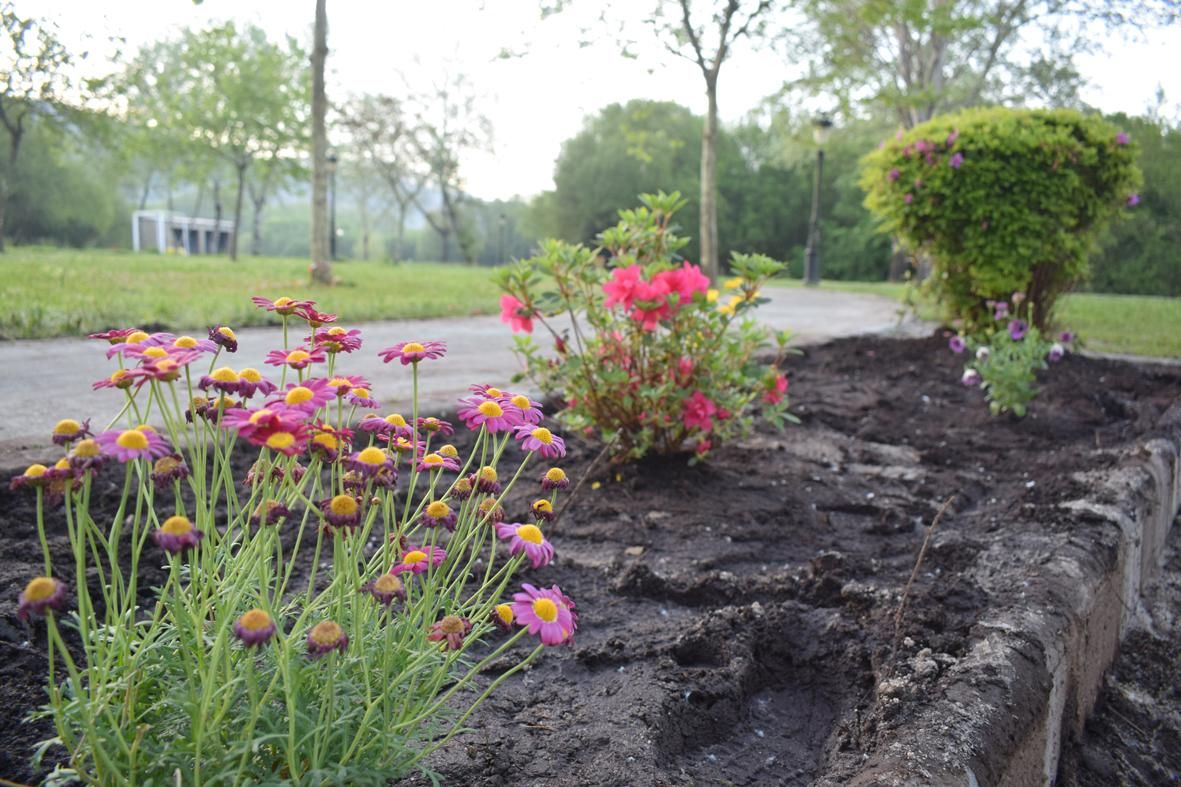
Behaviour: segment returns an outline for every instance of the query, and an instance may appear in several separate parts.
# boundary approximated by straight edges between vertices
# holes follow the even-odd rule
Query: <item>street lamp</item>
[[[824,157],[823,147],[830,137],[834,122],[826,114],[813,119],[813,139],[817,146],[817,158],[812,206],[807,244],[804,281],[807,286],[817,286],[820,281],[820,255],[819,250],[820,242],[819,209],[820,190]]]
[[[330,228],[329,232],[330,248],[330,260],[336,261],[337,238],[336,227],[336,193],[335,180],[338,158],[334,151],[328,153],[326,158],[327,170],[330,177]]]

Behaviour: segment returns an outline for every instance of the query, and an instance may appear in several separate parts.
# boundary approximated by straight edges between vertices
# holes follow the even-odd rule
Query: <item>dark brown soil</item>
[[[1072,472],[1113,466],[1123,448],[1152,431],[1161,413],[1181,395],[1181,369],[1069,357],[1045,375],[1045,388],[1025,419],[991,418],[978,390],[960,387],[958,363],[937,336],[923,340],[853,339],[813,348],[788,362],[794,411],[804,422],[781,433],[765,431],[715,452],[708,463],[687,468],[683,459],[657,459],[630,466],[599,469],[551,535],[559,554],[553,565],[522,578],[539,585],[557,583],[579,603],[580,629],[573,645],[548,651],[530,670],[509,680],[469,721],[471,729],[430,762],[445,785],[809,784],[823,777],[838,785],[921,700],[878,702],[877,685],[894,674],[926,687],[967,651],[979,612],[997,601],[961,573],[996,535],[1036,528],[1096,528],[1066,518],[1057,504],[1085,494]],[[0,701],[11,710],[0,721],[0,776],[30,781],[29,746],[52,733],[45,724],[21,724],[20,719],[44,700],[44,635],[15,621],[15,597],[38,563],[30,497],[0,490]],[[908,610],[897,632],[893,620],[928,525],[950,497],[954,496],[909,597]],[[585,473],[598,448],[573,441],[564,466],[574,479]],[[511,653],[482,676],[487,682],[514,662]],[[58,527],[55,547],[64,548],[64,528]],[[415,776],[406,785],[430,783]]]

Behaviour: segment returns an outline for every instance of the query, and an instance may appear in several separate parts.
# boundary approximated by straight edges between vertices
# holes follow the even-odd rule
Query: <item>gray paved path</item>
[[[91,391],[91,383],[109,375],[116,366],[105,358],[105,343],[80,339],[0,342],[0,448],[9,460],[47,445],[50,429],[60,418],[93,418],[93,428],[102,429],[122,404],[117,390]],[[399,364],[384,365],[376,355],[377,350],[405,340],[444,340],[449,348],[445,360],[423,364],[423,401],[428,408],[447,408],[474,383],[505,384],[520,365],[511,351],[511,333],[497,316],[370,323],[347,327],[360,327],[365,344],[360,352],[343,358],[337,371],[370,377],[376,398],[390,408],[405,407],[410,394],[410,374]],[[881,296],[817,290],[767,288],[771,302],[758,308],[759,319],[777,330],[791,329],[798,345],[865,333],[924,333],[931,327],[912,318],[899,322],[898,303]],[[280,328],[239,330],[240,351],[227,362],[233,367],[256,366],[271,378],[274,368],[262,364],[267,351],[283,345]]]

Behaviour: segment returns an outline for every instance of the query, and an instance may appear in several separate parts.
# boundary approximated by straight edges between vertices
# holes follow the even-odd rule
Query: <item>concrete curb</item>
[[[1078,477],[1092,490],[1088,497],[1061,505],[1072,526],[1069,531],[1019,533],[989,546],[969,570],[973,579],[996,598],[1012,600],[986,612],[974,629],[971,649],[945,672],[931,692],[931,701],[903,726],[890,731],[849,785],[967,785],[971,787],[1046,785],[1055,782],[1062,739],[1082,730],[1124,634],[1135,615],[1141,593],[1157,573],[1167,535],[1181,505],[1181,404],[1175,404],[1161,419],[1157,437],[1122,455],[1116,469]]]

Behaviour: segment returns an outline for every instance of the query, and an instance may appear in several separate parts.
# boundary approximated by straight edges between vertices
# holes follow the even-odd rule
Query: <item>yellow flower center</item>
[[[317,644],[323,646],[329,646],[338,643],[343,635],[343,629],[336,623],[330,620],[320,622],[313,627],[310,632],[310,638]]]
[[[535,512],[544,513],[549,513],[553,511],[553,507],[550,501],[546,499],[539,499],[534,502],[532,507]]]
[[[490,397],[499,397],[503,395],[503,392],[499,389],[494,387],[490,387],[486,389],[486,395]]]
[[[270,416],[273,412],[264,408],[252,414],[248,419],[250,423],[256,425],[263,419]]]
[[[231,340],[236,340],[236,336],[234,332],[230,327],[226,326],[222,326],[217,329],[217,333]]]
[[[196,339],[190,336],[180,336],[173,341],[173,346],[179,349],[192,349],[197,347],[198,343]]]
[[[523,395],[519,394],[513,396],[510,401],[513,405],[522,410],[528,410],[531,406],[531,402],[529,398]]]
[[[114,383],[118,383],[124,379],[128,375],[128,371],[124,369],[119,369],[112,373],[109,378],[110,382]]]
[[[532,605],[532,609],[535,615],[545,623],[552,623],[556,621],[558,617],[558,608],[555,602],[548,598],[543,597],[533,600]]]
[[[440,519],[448,516],[451,512],[450,508],[444,501],[434,501],[427,506],[426,511],[427,515],[436,519]]]
[[[356,513],[359,507],[357,501],[353,497],[346,495],[337,495],[330,500],[329,508],[333,514],[340,516],[350,516]]]
[[[328,329],[327,333],[330,335],[335,337],[345,335],[347,331],[342,327],[336,326]]]
[[[453,489],[457,492],[462,493],[471,492],[471,482],[466,477],[458,479],[454,484]]]
[[[406,565],[411,565],[425,561],[427,557],[426,553],[420,550],[411,550],[404,555],[403,562]]]
[[[53,434],[61,436],[71,436],[76,434],[82,430],[82,426],[78,421],[71,419],[62,419],[53,428]]]
[[[146,424],[142,424],[135,427],[135,430],[144,433],[156,433],[156,429],[150,425]]]
[[[560,468],[550,468],[545,475],[546,479],[552,482],[559,483],[566,480],[567,477],[564,471]]]
[[[463,619],[455,615],[447,615],[440,621],[439,630],[446,634],[460,634],[464,632],[465,626]]]
[[[157,369],[162,372],[168,372],[174,370],[178,365],[176,361],[169,358],[167,358],[160,361],[155,365]]]
[[[262,374],[256,369],[247,367],[249,368],[243,368],[239,373],[240,378],[249,382],[257,384],[262,381]]]
[[[334,435],[326,433],[322,433],[315,436],[312,442],[315,444],[330,450],[337,450],[339,445],[337,438]]]
[[[270,615],[264,610],[256,608],[248,611],[240,616],[238,622],[241,627],[253,631],[262,631],[272,626],[273,621]]]
[[[355,387],[357,388],[352,388],[350,392],[355,396],[366,399],[370,397],[370,393],[369,389],[360,387]]]
[[[296,386],[288,391],[285,397],[286,404],[293,406],[305,403],[312,400],[315,395],[313,391],[305,386]]]
[[[154,464],[154,472],[162,475],[171,473],[177,469],[180,465],[180,461],[172,456],[166,456],[157,460]]]
[[[302,350],[296,350],[289,353],[286,359],[288,363],[296,363],[305,361],[309,359],[311,355],[307,352]]]
[[[534,545],[541,545],[544,539],[541,530],[533,524],[527,524],[517,528],[516,535],[522,539]]]
[[[295,436],[289,432],[276,432],[268,437],[266,441],[266,446],[276,450],[280,450],[288,448],[295,443]]]
[[[401,414],[395,414],[397,413],[386,416],[384,420],[388,423],[396,427],[407,427],[407,422]]]
[[[454,459],[458,459],[458,450],[452,444],[445,444],[438,449],[438,454],[444,457]]]
[[[424,465],[431,468],[440,467],[444,466],[444,459],[438,454],[432,453],[425,456],[422,461]]]
[[[168,354],[166,350],[161,347],[155,346],[147,348],[143,351],[143,356],[156,359],[166,358]]]
[[[277,307],[284,307],[288,306],[293,303],[293,299],[283,296],[274,301],[274,305]]]
[[[56,590],[57,586],[53,579],[48,577],[36,577],[27,584],[24,595],[27,600],[34,602],[38,602],[43,601],[51,597]]]
[[[333,388],[345,388],[347,389],[352,387],[352,383],[347,378],[341,377],[335,377],[328,381],[327,386]]]
[[[377,591],[383,593],[399,593],[403,588],[403,582],[395,575],[385,573],[378,577],[373,584],[373,588]]]
[[[532,438],[533,437],[545,445],[551,445],[554,439],[552,433],[546,427],[539,427],[531,431]]]
[[[128,344],[132,344],[141,342],[149,338],[149,334],[142,331],[135,331],[127,336],[125,340]]]
[[[211,372],[209,377],[217,382],[224,383],[234,383],[239,381],[240,377],[231,367],[220,367]]]
[[[514,620],[514,613],[511,605],[504,603],[505,604],[500,604],[495,607],[495,613],[504,624],[511,624]]]
[[[376,466],[384,464],[387,460],[386,454],[380,449],[374,446],[370,446],[361,451],[357,456],[357,460],[368,465]]]
[[[186,517],[177,515],[170,517],[163,522],[160,527],[161,531],[169,535],[179,536],[187,534],[193,531],[193,526],[190,520]]]
[[[78,442],[73,449],[72,454],[77,457],[88,458],[96,457],[101,453],[101,449],[98,443],[92,439],[85,439]]]
[[[65,470],[69,469],[69,461],[67,457],[63,457],[57,461],[54,466],[58,470]]]
[[[24,476],[28,478],[40,478],[47,472],[48,468],[41,464],[32,464],[24,471]]]
[[[498,475],[495,468],[488,466],[484,466],[479,471],[479,480],[490,483],[495,483],[498,479]]]
[[[136,429],[123,431],[116,440],[117,445],[123,448],[133,450],[144,450],[148,448],[150,444],[146,434]]]
[[[503,416],[503,410],[498,403],[491,401],[484,401],[477,408],[480,413],[487,417],[496,418]]]
[[[403,354],[412,353],[421,353],[425,351],[425,347],[421,343],[415,342],[409,342],[403,345],[402,352]]]

